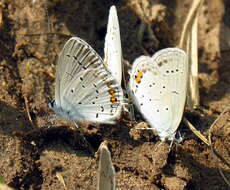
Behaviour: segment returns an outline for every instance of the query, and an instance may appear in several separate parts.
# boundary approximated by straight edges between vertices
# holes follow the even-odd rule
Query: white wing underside
[[[113,123],[115,119],[119,117],[121,110],[123,99],[123,93],[120,86],[112,75],[107,69],[99,55],[84,41],[76,37],[72,37],[65,45],[59,57],[56,74],[55,93],[55,100],[57,107],[61,109],[63,113],[58,112],[66,119],[91,122]]]
[[[135,60],[132,70],[131,74],[130,83],[131,95],[132,93],[136,105],[140,111],[149,123],[151,127],[155,129],[162,140],[168,138],[173,137],[179,125],[182,118],[186,98],[186,94],[188,70],[186,54],[181,50],[177,48],[167,48],[159,51],[151,57],[146,56],[142,56]],[[139,71],[143,72],[143,76],[139,84],[135,81],[135,77]]]
[[[117,12],[115,6],[110,7],[108,23],[107,29],[107,33],[105,38],[104,57],[104,62],[112,74],[116,79],[121,86],[122,74],[122,52],[121,45],[120,32],[118,19]]]

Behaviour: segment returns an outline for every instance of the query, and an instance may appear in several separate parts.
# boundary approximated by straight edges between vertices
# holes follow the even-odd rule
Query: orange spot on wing
[[[140,83],[143,76],[143,72],[142,71],[138,71],[137,75],[135,75],[135,81],[139,84]]]
[[[111,88],[108,90],[109,94],[113,96],[115,93],[114,89],[112,88]]]
[[[108,92],[111,96],[110,98],[110,102],[114,104],[117,103],[116,92],[114,88],[110,86],[112,85],[109,84],[107,85],[109,89]]]
[[[117,98],[112,96],[110,99],[111,103],[113,103],[113,104],[117,102]]]

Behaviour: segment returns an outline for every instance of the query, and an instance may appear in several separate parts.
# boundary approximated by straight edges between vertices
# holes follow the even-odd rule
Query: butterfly
[[[146,56],[142,56],[138,58],[134,61],[130,75],[129,88],[132,97],[136,106],[140,112],[147,121],[152,129],[155,129],[159,136],[162,141],[166,139],[170,140],[174,140],[175,133],[181,121],[183,115],[186,98],[187,85],[188,77],[188,71],[187,56],[185,52],[177,48],[166,48],[155,53],[152,57]]]
[[[120,35],[120,31],[118,18],[116,8],[115,6],[111,6],[109,13],[108,23],[107,27],[107,31],[105,39],[104,52],[104,62],[112,74],[116,79],[121,86],[122,76],[122,52]]]
[[[103,123],[114,124],[119,117],[121,112],[123,100],[123,92],[121,87],[115,78],[107,68],[100,57],[88,43],[77,37],[71,37],[66,43],[60,54],[56,70],[55,93],[55,99],[49,103],[50,108],[55,112],[57,116],[74,122],[77,121],[83,121],[95,123]]]

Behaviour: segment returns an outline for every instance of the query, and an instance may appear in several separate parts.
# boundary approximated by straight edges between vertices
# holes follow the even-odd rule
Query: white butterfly
[[[184,51],[177,48],[166,48],[155,53],[152,57],[144,56],[137,58],[134,62],[130,76],[129,86],[136,106],[148,122],[152,128],[156,130],[161,140],[164,141],[166,139],[173,140],[176,131],[179,125],[183,115],[186,98],[187,85],[188,77],[188,71],[187,56]]]
[[[68,40],[60,54],[56,71],[55,92],[55,100],[49,103],[49,106],[55,111],[58,116],[68,120],[75,121],[99,122],[102,123],[114,123],[116,119],[120,116],[123,99],[123,91],[117,81],[109,71],[98,54],[93,50],[91,46],[81,39],[77,37],[73,37]]]
[[[112,74],[116,79],[121,86],[122,74],[122,52],[121,45],[120,32],[118,18],[116,8],[115,6],[110,7],[109,16],[107,28],[107,33],[105,38],[104,55],[104,62]]]

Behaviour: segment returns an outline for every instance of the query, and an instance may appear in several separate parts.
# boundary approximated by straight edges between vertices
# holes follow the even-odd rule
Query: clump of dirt
[[[109,1],[102,0],[80,1],[69,0],[37,1],[19,0],[15,1],[3,0],[0,4],[0,153],[0,176],[5,183],[16,189],[65,189],[57,175],[62,176],[68,189],[96,189],[98,163],[83,140],[82,134],[72,124],[58,120],[55,124],[47,117],[52,114],[47,104],[54,94],[55,68],[57,57],[65,42],[72,36],[77,36],[87,41],[103,57],[104,40],[106,32],[109,7],[113,4],[117,7],[122,40],[123,56],[130,64],[139,56],[145,53],[152,54],[159,49],[177,45],[185,19],[192,1],[137,0]],[[85,137],[96,153],[101,142],[107,140],[116,172],[116,183],[118,189],[151,189],[155,190],[164,189],[173,190],[194,189],[215,189],[224,190],[229,188],[220,174],[220,170],[230,180],[229,162],[230,112],[226,111],[223,116],[211,129],[211,138],[213,146],[213,150],[201,141],[189,130],[182,124],[180,128],[185,139],[179,144],[160,143],[155,135],[145,130],[136,130],[139,126],[130,121],[122,120],[115,126],[102,125],[96,126],[83,123],[82,129]],[[230,5],[228,1],[213,0],[204,2],[199,18],[199,70],[201,109],[197,111],[186,112],[186,116],[204,135],[208,136],[209,128],[213,122],[230,104],[230,66],[229,62],[230,46],[230,14],[229,9]]]

